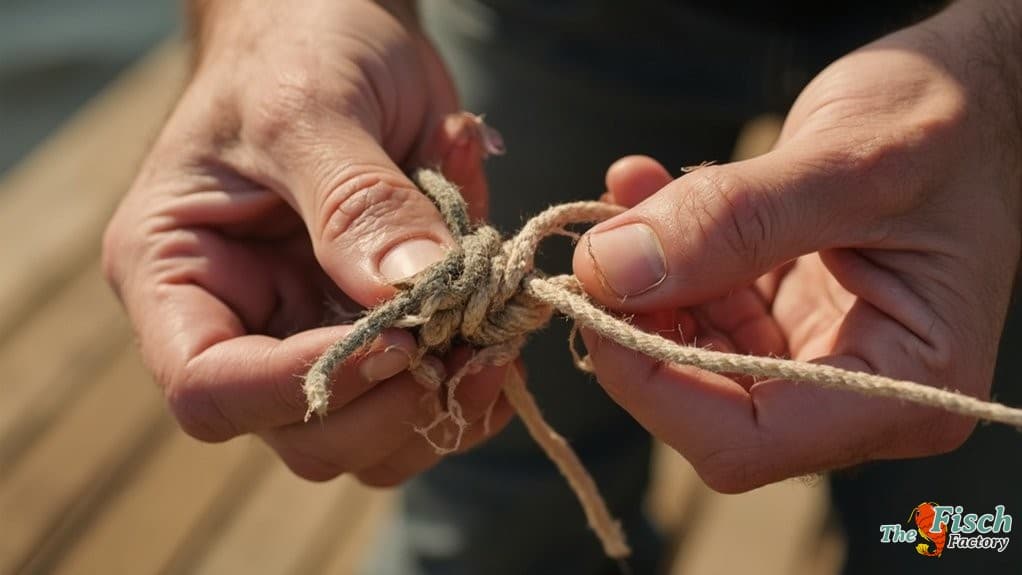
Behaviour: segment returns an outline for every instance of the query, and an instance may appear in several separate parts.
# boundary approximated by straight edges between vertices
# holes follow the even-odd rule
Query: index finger
[[[652,433],[686,456],[709,487],[724,493],[743,492],[781,479],[853,465],[869,459],[922,456],[953,448],[944,435],[932,433],[934,420],[954,428],[945,413],[900,402],[780,379],[757,382],[748,390],[727,377],[686,366],[661,363],[603,338],[587,329],[582,333],[602,387]],[[814,361],[852,370],[874,371],[860,355],[869,350],[848,348]],[[874,359],[883,371],[901,376],[914,367],[890,365]],[[876,334],[875,345],[891,347],[893,343],[883,334]],[[916,381],[927,381],[916,374]]]
[[[205,441],[223,441],[236,435],[300,421],[306,411],[301,379],[319,354],[350,331],[347,325],[317,328],[280,338],[248,333],[243,319],[235,312],[246,304],[229,294],[238,293],[244,298],[259,297],[254,293],[268,288],[263,283],[243,280],[244,286],[231,285],[231,274],[205,274],[186,271],[187,265],[177,268],[174,281],[167,281],[171,275],[143,269],[151,266],[143,262],[136,282],[128,281],[121,291],[133,321],[144,360],[164,391],[171,409],[185,431]],[[384,332],[373,344],[334,371],[330,409],[336,409],[371,389],[373,385],[404,370],[416,348],[413,336],[397,329]],[[215,250],[196,257],[209,259],[205,267],[219,268]],[[175,264],[163,261],[164,268]]]

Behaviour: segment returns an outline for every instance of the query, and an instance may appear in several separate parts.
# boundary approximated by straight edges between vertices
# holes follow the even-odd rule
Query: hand
[[[790,112],[775,150],[754,160],[702,168],[673,181],[664,168],[648,158],[628,157],[609,168],[608,199],[635,208],[590,230],[576,250],[573,268],[591,295],[610,308],[635,315],[640,328],[682,335],[683,341],[737,353],[782,355],[949,388],[982,398],[988,397],[999,338],[1019,260],[1022,185],[1019,66],[1022,10],[993,2],[961,2],[930,21],[877,41],[833,63],[806,88]],[[600,382],[613,398],[656,435],[683,454],[711,487],[724,492],[744,491],[780,479],[878,459],[921,456],[949,451],[967,439],[975,422],[932,409],[780,380],[754,381],[658,363],[587,331],[583,334]]]
[[[243,433],[258,433],[298,475],[320,481],[348,471],[377,486],[397,483],[437,462],[431,446],[412,429],[433,419],[427,391],[405,371],[416,344],[410,333],[393,330],[336,372],[329,415],[320,423],[302,424],[305,406],[300,377],[319,354],[350,330],[328,313],[328,301],[348,310],[375,304],[393,294],[392,284],[441,258],[453,241],[435,208],[403,174],[399,166],[437,165],[462,188],[477,217],[486,213],[480,126],[474,117],[459,113],[455,94],[438,57],[409,16],[366,1],[261,2],[224,0],[205,3],[195,74],[106,232],[104,269],[129,312],[144,357],[184,430],[205,441],[221,441]],[[467,379],[459,389],[467,420],[479,420],[499,396],[504,371],[496,367]],[[491,417],[495,428],[509,420],[511,410],[500,400]],[[466,448],[484,438],[483,425],[476,425],[464,439]],[[462,350],[446,358],[448,371],[467,358]]]

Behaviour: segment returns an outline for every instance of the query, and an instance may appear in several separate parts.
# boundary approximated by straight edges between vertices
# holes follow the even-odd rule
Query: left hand
[[[317,357],[352,329],[325,303],[338,301],[343,312],[374,306],[396,293],[393,285],[438,260],[454,242],[439,212],[403,173],[412,167],[437,166],[459,186],[477,218],[485,214],[486,184],[482,168],[483,142],[477,119],[460,113],[452,82],[419,25],[408,0],[301,1],[205,0],[193,2],[196,24],[195,68],[188,84],[106,232],[104,244],[104,271],[127,309],[144,359],[184,432],[204,441],[223,441],[249,432],[263,439],[298,476],[325,481],[346,472],[370,485],[395,485],[434,465],[440,457],[413,428],[432,421],[440,404],[437,393],[420,385],[405,369],[418,349],[412,333],[392,328],[333,372],[329,412],[320,423],[303,423],[306,407],[300,377]],[[505,368],[493,368],[468,377],[457,390],[467,421],[482,422],[490,405],[493,432],[510,420],[513,411],[499,396]],[[433,368],[455,371],[468,355],[464,348],[432,359]],[[461,445],[465,450],[491,437],[484,425],[473,425]]]
[[[879,40],[835,62],[805,89],[787,118],[779,143],[771,153],[748,161],[703,168],[674,181],[663,167],[648,158],[625,158],[608,172],[608,198],[633,209],[592,229],[578,245],[574,270],[591,296],[612,309],[635,314],[637,326],[667,334],[679,332],[687,342],[738,353],[788,356],[962,391],[973,396],[988,398],[1000,334],[1018,264],[1022,231],[1022,136],[1019,76],[1020,2],[962,2],[924,23]],[[720,492],[739,492],[781,479],[877,459],[923,456],[953,450],[970,435],[974,421],[897,401],[778,380],[752,381],[654,361],[584,330],[583,334],[599,379],[610,395],[652,432],[688,458],[705,481]]]

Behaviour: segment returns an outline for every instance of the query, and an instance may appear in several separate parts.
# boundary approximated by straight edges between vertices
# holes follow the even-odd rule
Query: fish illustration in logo
[[[915,522],[918,536],[916,550],[920,555],[940,557],[945,547],[948,530],[947,522],[939,523],[939,530],[935,533],[931,531],[934,525],[936,518],[935,508],[938,504],[934,502],[924,502],[913,509],[908,521],[910,523]]]

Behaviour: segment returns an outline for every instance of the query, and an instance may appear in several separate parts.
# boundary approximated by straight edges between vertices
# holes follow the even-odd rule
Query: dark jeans
[[[553,203],[597,197],[603,190],[603,171],[617,158],[634,152],[654,156],[672,170],[706,160],[727,161],[739,128],[752,116],[766,112],[784,113],[803,85],[825,64],[883,32],[894,23],[796,33],[737,23],[672,2],[647,0],[523,0],[491,2],[436,0],[422,2],[423,17],[458,82],[465,109],[483,113],[504,135],[510,153],[486,164],[491,186],[491,217],[504,232],[517,230],[524,219]],[[517,422],[493,440],[468,454],[450,458],[405,487],[401,510],[365,572],[384,575],[452,574],[616,573],[618,568],[604,557],[566,483]],[[550,328],[534,337],[524,355],[531,372],[530,385],[551,424],[571,441],[625,527],[636,552],[630,564],[635,574],[654,573],[660,558],[660,540],[640,512],[648,478],[651,441],[645,431],[604,395],[596,382],[573,367],[566,345],[568,325],[555,320]],[[1015,432],[984,427],[960,454],[917,462],[888,462],[836,477],[835,498],[848,524],[850,565],[870,565],[854,573],[890,572],[886,567],[874,571],[870,557],[889,551],[915,556],[911,548],[886,549],[877,544],[880,523],[902,522],[920,501],[945,499],[971,506],[986,501],[970,493],[1007,464],[990,445],[1008,445]],[[552,239],[544,248],[538,266],[551,273],[570,271],[571,245]],[[935,486],[955,475],[960,455],[976,451],[977,466],[959,480],[962,496]],[[1014,510],[1022,507],[1002,498],[1019,498],[1005,485],[986,493]],[[950,468],[913,481],[918,464]],[[904,501],[885,486],[892,481],[908,487]],[[933,567],[933,561],[914,556],[915,567]]]

